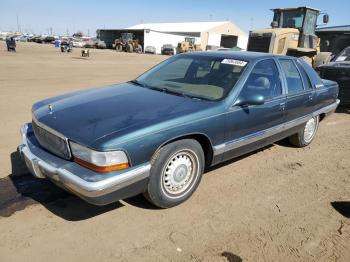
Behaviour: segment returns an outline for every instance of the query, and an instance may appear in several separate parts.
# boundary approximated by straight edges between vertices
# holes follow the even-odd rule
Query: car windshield
[[[145,87],[161,91],[186,96],[215,101],[223,99],[231,90],[235,85],[247,64],[246,61],[232,59],[207,56],[187,55],[178,55],[163,62],[137,78],[134,82]]]
[[[350,61],[350,47],[345,48],[336,58],[335,61],[337,62],[341,62]]]

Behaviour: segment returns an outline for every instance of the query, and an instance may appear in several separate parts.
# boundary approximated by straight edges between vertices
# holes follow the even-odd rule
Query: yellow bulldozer
[[[191,52],[194,51],[202,51],[201,48],[202,47],[198,44],[195,44],[195,38],[191,37],[186,37],[185,40],[179,43],[178,44],[177,49],[177,53]]]
[[[286,8],[282,8],[272,9],[274,16],[271,24],[271,28],[255,30],[250,32],[249,37],[247,51],[263,52],[287,55],[298,57],[304,60],[313,66],[314,68],[318,66],[329,62],[332,54],[329,52],[320,52],[319,46],[320,40],[315,33],[315,30],[317,26],[317,19],[320,14],[319,10],[304,6],[306,7]],[[323,24],[328,23],[329,17],[327,14],[323,14]]]
[[[121,36],[121,38],[115,39],[114,45],[113,46],[116,50],[118,52],[133,52],[142,53],[142,45],[140,44],[138,39],[136,39],[134,34],[130,33],[122,33]]]

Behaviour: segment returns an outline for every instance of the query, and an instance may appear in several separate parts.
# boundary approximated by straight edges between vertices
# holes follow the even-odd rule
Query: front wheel
[[[204,169],[205,162],[204,155],[201,145],[197,141],[190,139],[184,139],[166,145],[156,152],[151,161],[152,165],[150,173],[150,180],[148,185],[148,189],[145,195],[148,200],[155,205],[162,208],[167,208],[175,206],[187,200],[193,193],[199,185]]]
[[[317,132],[319,124],[319,116],[315,116],[307,121],[301,130],[296,134],[292,135],[289,139],[290,143],[298,147],[304,147],[310,144],[314,138]]]

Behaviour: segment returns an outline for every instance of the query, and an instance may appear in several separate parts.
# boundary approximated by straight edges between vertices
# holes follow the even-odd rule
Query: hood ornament
[[[50,103],[48,106],[49,114],[52,114],[53,110],[53,107]]]

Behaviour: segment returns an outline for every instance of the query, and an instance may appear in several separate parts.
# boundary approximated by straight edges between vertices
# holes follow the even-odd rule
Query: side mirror
[[[253,95],[252,95],[245,97],[239,97],[234,104],[234,106],[243,106],[256,105],[260,105],[264,104],[265,101],[264,96],[257,94]]]
[[[326,24],[329,22],[329,16],[330,15],[326,14],[324,15],[323,16],[323,23]]]
[[[271,24],[272,29],[273,28],[277,28],[278,26],[278,22],[276,21],[272,21]]]

